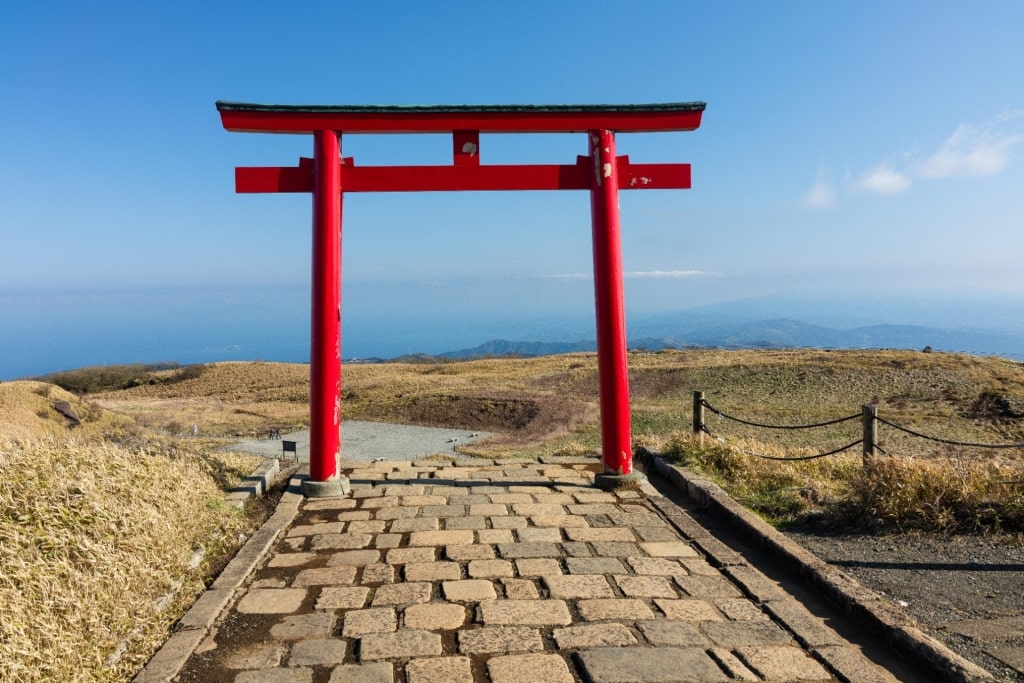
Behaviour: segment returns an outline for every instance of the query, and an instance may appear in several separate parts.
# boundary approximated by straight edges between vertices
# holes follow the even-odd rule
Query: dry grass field
[[[0,605],[0,680],[123,681],[145,661],[202,586],[212,566],[235,548],[254,522],[220,502],[223,491],[256,466],[253,458],[217,451],[229,440],[308,426],[308,365],[247,362],[115,373],[109,368],[64,372],[58,380],[71,387],[99,387],[75,394],[46,382],[0,382]],[[723,442],[691,436],[692,391],[699,389],[716,409],[751,421],[778,424],[813,423],[859,413],[864,403],[875,403],[881,418],[945,439],[991,443],[1024,441],[1024,365],[1001,359],[902,351],[750,351],[690,350],[629,354],[634,445],[666,453],[715,478],[746,504],[779,523],[821,513],[838,523],[976,529],[1024,527],[1022,449],[987,450],[946,446],[881,427],[878,440],[888,454],[863,465],[859,452],[796,463],[761,459],[755,454],[790,457],[819,453],[860,438],[859,421],[808,431],[774,431],[745,426],[707,413],[710,428]],[[491,431],[495,437],[463,447],[468,455],[516,457],[595,451],[600,446],[597,364],[594,353],[527,359],[493,359],[464,362],[346,365],[343,370],[343,418]],[[184,435],[198,424],[199,438]]]

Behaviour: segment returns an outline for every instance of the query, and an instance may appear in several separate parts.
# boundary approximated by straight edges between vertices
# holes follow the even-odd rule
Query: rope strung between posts
[[[819,423],[803,425],[772,425],[753,422],[727,414],[716,408],[706,401],[702,399],[701,401],[703,405],[718,416],[747,425],[756,427],[774,429],[804,429],[817,428],[831,425],[853,420],[859,420],[862,416],[858,414],[850,416]]]
[[[807,456],[787,457],[770,456],[758,453],[734,446],[732,447],[746,454],[767,460],[786,461],[801,461],[817,459],[837,454],[863,443],[863,439],[858,440],[829,452]],[[702,426],[703,431],[720,442],[728,445],[725,439],[715,434],[705,426]]]
[[[1024,442],[1008,444],[988,444],[951,440],[927,435],[917,432],[906,427],[886,420],[880,417],[875,417],[878,421],[888,426],[911,435],[936,442],[957,446],[997,449],[1020,448],[1024,448]]]

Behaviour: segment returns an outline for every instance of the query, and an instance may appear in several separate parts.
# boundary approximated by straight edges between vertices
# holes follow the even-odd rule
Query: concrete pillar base
[[[349,494],[351,490],[350,480],[346,477],[337,477],[327,481],[319,482],[307,479],[302,481],[302,491],[303,495],[309,498],[316,498],[339,497]]]
[[[647,481],[646,477],[642,472],[635,471],[628,475],[623,475],[608,473],[599,473],[595,475],[595,484],[598,488],[608,491],[622,488],[631,489],[638,487]]]

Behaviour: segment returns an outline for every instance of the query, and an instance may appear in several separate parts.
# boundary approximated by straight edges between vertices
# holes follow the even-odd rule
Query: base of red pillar
[[[595,487],[608,491],[623,488],[628,489],[635,488],[642,484],[647,482],[646,476],[642,473],[635,471],[630,474],[626,475],[607,473],[599,473],[595,475]]]
[[[336,477],[323,481],[315,481],[308,479],[302,481],[302,492],[305,497],[310,498],[317,498],[340,497],[347,495],[351,492],[350,480],[346,477]]]

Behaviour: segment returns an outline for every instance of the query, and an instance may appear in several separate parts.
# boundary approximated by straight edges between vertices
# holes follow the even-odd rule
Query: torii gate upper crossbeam
[[[340,447],[341,355],[341,205],[344,192],[384,192],[494,190],[590,190],[591,196],[603,458],[606,482],[632,476],[632,465],[618,189],[684,189],[690,187],[690,164],[632,164],[627,156],[615,156],[615,132],[693,131],[700,125],[704,102],[643,105],[335,106],[266,105],[217,102],[223,125],[228,131],[307,134],[314,136],[314,159],[301,159],[297,167],[236,167],[236,192],[307,192],[313,194],[313,320],[311,346],[311,406],[310,473],[313,483],[337,478]],[[340,155],[340,134],[447,133],[453,136],[453,164],[442,166],[359,166]],[[588,154],[567,165],[481,165],[479,133],[588,133]]]

